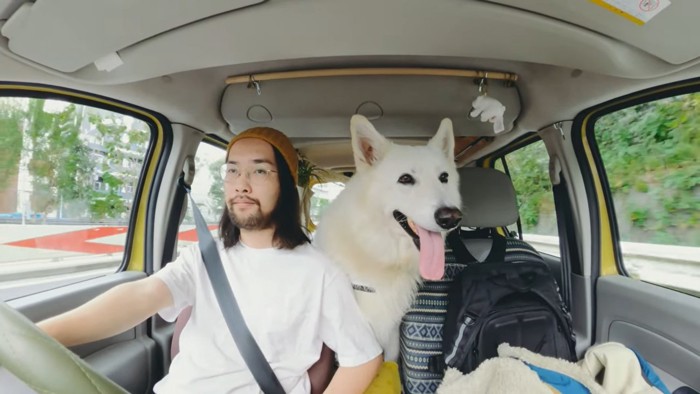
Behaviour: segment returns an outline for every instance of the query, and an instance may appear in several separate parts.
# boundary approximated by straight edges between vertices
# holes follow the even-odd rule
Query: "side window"
[[[506,164],[516,192],[523,235],[523,239],[529,243],[540,252],[556,256],[560,255],[555,206],[548,169],[549,158],[543,142],[539,140],[504,156]],[[496,163],[495,169],[504,171],[503,162],[499,159]],[[518,230],[515,224],[508,227],[509,232],[516,235]]]
[[[151,133],[150,127],[143,121],[119,113],[58,100],[28,98],[0,97],[0,299],[7,299],[26,286],[46,286],[48,282],[68,282],[115,271],[122,263],[131,212]]]
[[[195,157],[195,175],[191,187],[192,196],[212,232],[218,231],[218,224],[225,206],[224,195],[224,185],[221,170],[225,162],[225,148],[202,142],[198,147]],[[195,224],[192,214],[191,207],[188,206],[185,216],[178,231],[177,246],[178,251],[182,248],[198,241],[196,233]]]
[[[327,182],[314,185],[312,189],[313,194],[310,198],[309,209],[309,215],[311,223],[315,226],[318,224],[326,207],[342,192],[345,186],[343,182]]]
[[[680,289],[700,295],[700,203],[700,93],[694,93],[641,104],[608,114],[598,119],[594,126],[595,137],[605,170],[614,206],[624,267],[633,278]]]

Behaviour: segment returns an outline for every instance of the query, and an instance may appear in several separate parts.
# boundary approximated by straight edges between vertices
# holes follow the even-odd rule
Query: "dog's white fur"
[[[435,211],[442,206],[461,208],[458,176],[454,162],[454,139],[451,120],[446,119],[442,121],[436,134],[425,146],[407,146],[394,144],[383,137],[365,117],[356,114],[351,120],[351,133],[356,172],[341,193],[323,214],[314,238],[315,243],[348,274],[354,284],[369,286],[374,289],[375,293],[355,291],[356,298],[383,349],[385,360],[397,360],[399,352],[399,326],[402,316],[410,306],[420,281],[419,264],[419,252],[411,238],[393,217],[393,210],[399,210],[419,226],[431,231],[444,232],[435,221]],[[401,184],[397,180],[404,174],[411,174],[416,182],[412,185]],[[448,183],[443,183],[438,179],[441,173],[448,173]]]

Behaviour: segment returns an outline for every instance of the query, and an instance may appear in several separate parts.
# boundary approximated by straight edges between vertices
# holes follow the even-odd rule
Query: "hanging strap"
[[[210,232],[202,215],[192,197],[189,187],[181,183],[181,187],[185,188],[193,211],[200,250],[205,267],[221,310],[230,332],[246,364],[257,383],[265,394],[285,394],[283,388],[249,330],[242,315],[224,270],[216,244]]]

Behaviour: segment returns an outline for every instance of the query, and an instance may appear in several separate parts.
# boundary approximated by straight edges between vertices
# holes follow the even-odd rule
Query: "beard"
[[[228,207],[228,214],[231,221],[237,228],[244,230],[264,230],[272,227],[272,219],[270,214],[264,216],[259,207],[257,211],[243,215],[236,214],[233,205]]]

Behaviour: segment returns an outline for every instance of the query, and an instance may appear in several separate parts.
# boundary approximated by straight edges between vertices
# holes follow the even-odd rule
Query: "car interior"
[[[216,181],[203,181],[222,164],[228,140],[254,125],[277,128],[289,136],[302,158],[321,173],[301,186],[307,226],[311,232],[322,204],[313,202],[329,194],[323,183],[338,188],[355,172],[349,127],[352,114],[366,115],[388,139],[401,144],[425,144],[444,117],[453,120],[455,137],[455,159],[460,175],[464,232],[477,229],[502,235],[535,254],[550,267],[572,316],[578,356],[597,343],[619,342],[643,355],[671,392],[700,392],[700,198],[700,138],[695,127],[700,121],[700,45],[699,2],[599,0],[567,2],[547,0],[450,0],[312,1],[254,0],[138,3],[77,0],[0,0],[0,135],[11,135],[2,104],[64,102],[49,118],[74,105],[90,113],[129,118],[128,124],[105,120],[101,125],[139,126],[144,137],[124,142],[134,153],[133,188],[120,194],[126,203],[118,215],[61,222],[57,203],[42,210],[33,196],[24,211],[19,208],[23,193],[38,195],[31,158],[0,149],[15,165],[14,173],[0,172],[15,189],[0,183],[0,195],[9,208],[0,207],[0,287],[0,390],[7,393],[148,392],[167,372],[180,329],[156,316],[117,336],[67,350],[45,337],[31,324],[76,307],[119,284],[145,278],[173,260],[183,245],[196,241],[186,196],[177,185],[184,180],[202,206],[214,235],[222,205],[212,202]],[[502,128],[469,114],[477,97],[490,97],[503,105]],[[41,244],[69,226],[76,231],[107,226],[119,228],[101,238],[61,238],[59,247]],[[623,133],[644,132],[656,126],[649,141],[672,153],[658,162],[651,150],[632,150],[641,140]],[[484,259],[493,244],[487,235],[465,241],[472,256]],[[23,152],[44,142],[27,131]],[[70,251],[73,243],[93,247],[95,242],[118,247]],[[404,393],[420,392],[403,376]],[[408,341],[402,341],[402,358],[414,351]],[[21,186],[24,167],[33,186]],[[667,118],[648,112],[663,107]],[[0,137],[0,145],[10,146],[9,137]],[[643,170],[627,164],[640,160]],[[44,220],[28,217],[29,210]]]

